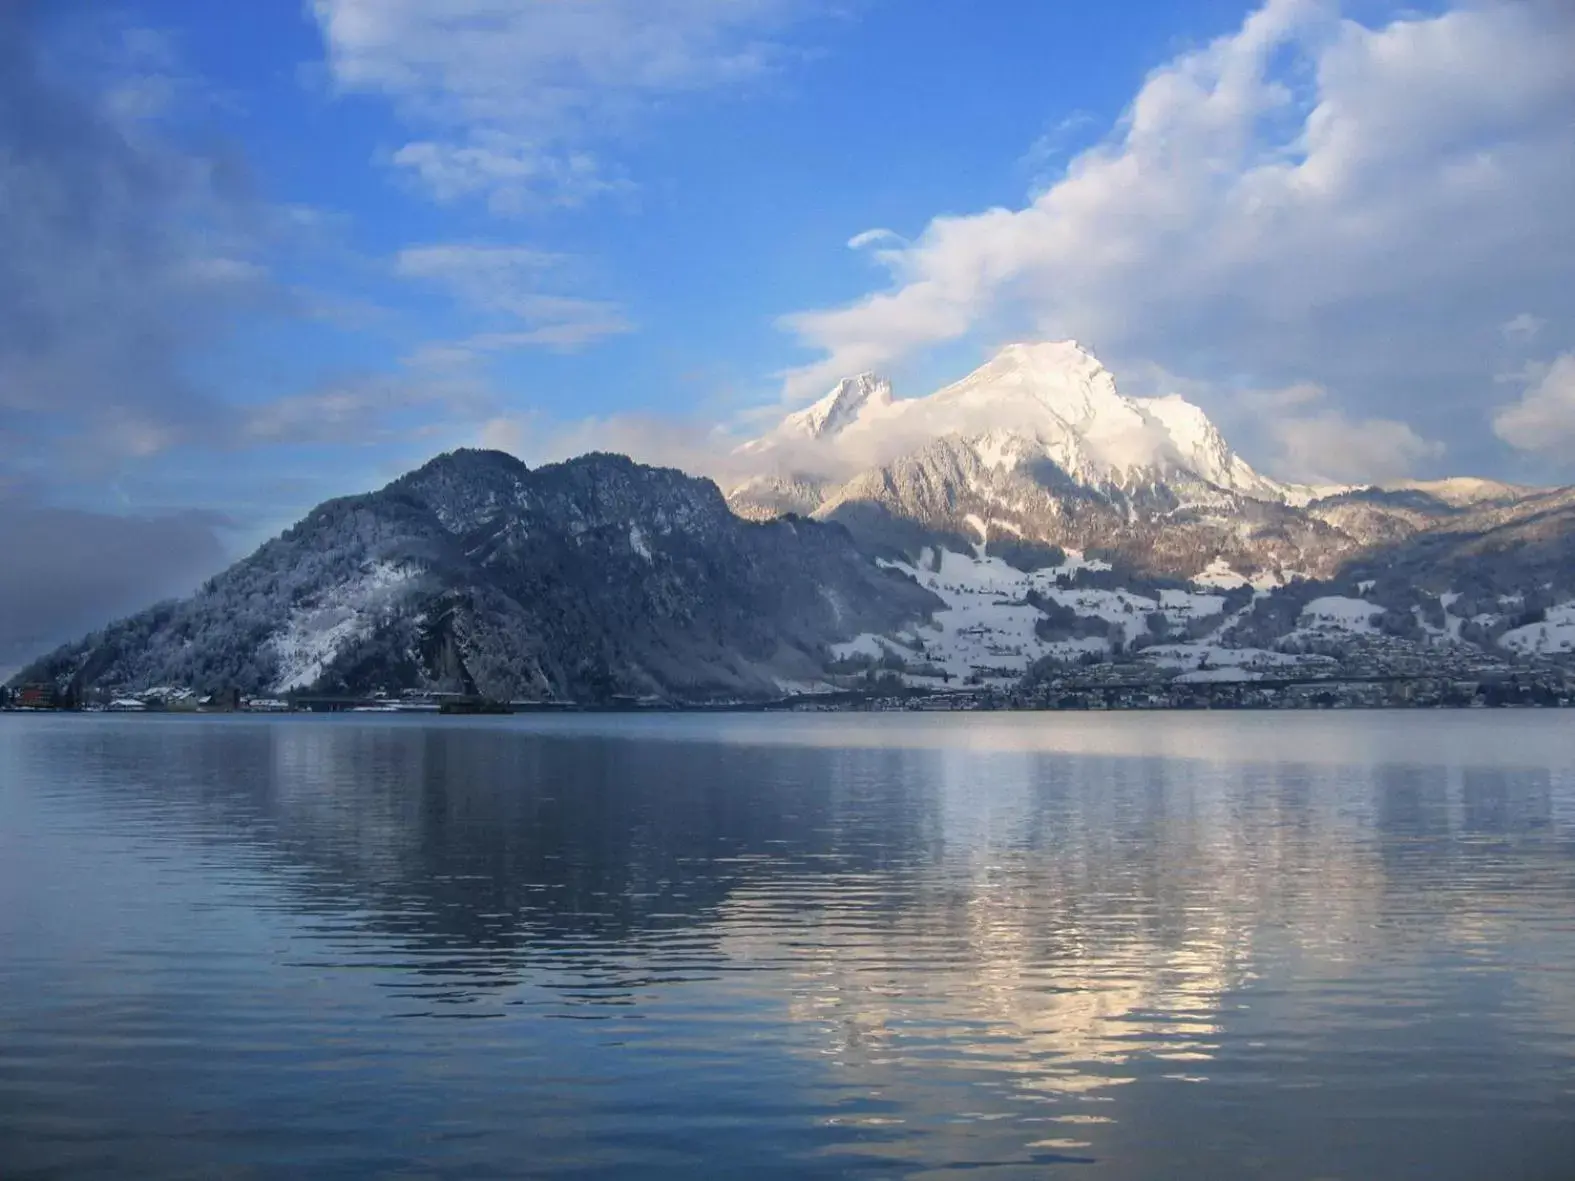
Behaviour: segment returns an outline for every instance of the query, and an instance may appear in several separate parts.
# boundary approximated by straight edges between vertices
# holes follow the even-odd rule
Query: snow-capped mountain
[[[896,400],[887,381],[871,373],[848,379],[812,407],[788,416],[772,432],[741,447],[740,453],[795,471],[827,476],[841,469],[885,464],[936,440],[954,436],[973,448],[987,467],[1012,469],[1049,460],[1067,480],[1089,487],[1136,488],[1164,479],[1206,483],[1220,490],[1281,503],[1311,500],[1311,490],[1278,482],[1258,474],[1232,450],[1201,409],[1176,395],[1148,399],[1122,396],[1112,375],[1093,354],[1074,341],[1009,345],[973,374],[927,397]],[[786,469],[764,474],[784,476]]]
[[[915,547],[951,538],[954,545],[1018,542],[1107,551],[1135,567],[1189,578],[1219,560],[1249,576],[1286,571],[1321,572],[1360,540],[1308,508],[1341,489],[1318,489],[1280,482],[1257,472],[1233,450],[1202,409],[1176,395],[1142,399],[1121,394],[1113,375],[1082,345],[1066,341],[1010,345],[969,376],[924,398],[896,399],[888,383],[870,373],[843,382],[825,398],[738,450],[759,473],[732,488],[729,503],[742,515],[762,520],[788,511],[844,523],[867,544],[915,553]],[[1405,530],[1386,505],[1343,514],[1377,536]]]

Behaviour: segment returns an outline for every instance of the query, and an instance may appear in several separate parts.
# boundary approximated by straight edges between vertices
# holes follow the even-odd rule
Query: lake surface
[[[1468,713],[465,718],[0,716],[0,1178],[837,1177],[1565,1180],[1575,1162],[1575,714],[1497,711]]]

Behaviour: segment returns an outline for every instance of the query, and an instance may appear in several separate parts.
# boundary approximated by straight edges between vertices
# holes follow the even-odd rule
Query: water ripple
[[[0,718],[0,1177],[802,1177],[1368,1177],[1560,1179],[1575,1151],[1575,755],[1559,715],[1316,717],[591,719],[511,720]]]

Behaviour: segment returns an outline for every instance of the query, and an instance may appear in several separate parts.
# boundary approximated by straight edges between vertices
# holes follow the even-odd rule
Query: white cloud
[[[519,288],[521,276],[533,278],[560,265],[564,256],[527,247],[469,243],[443,243],[404,248],[395,258],[395,270],[402,276],[437,280],[453,288],[472,302],[485,306],[506,308]]]
[[[1075,139],[1097,125],[1097,120],[1087,111],[1078,110],[1060,119],[1046,130],[1028,149],[1017,163],[1031,174],[1035,190],[1041,190],[1053,182],[1050,172],[1051,166],[1067,156]]]
[[[1118,371],[1152,363],[1227,388],[1317,382],[1346,413],[1413,421],[1418,439],[1435,417],[1480,438],[1490,327],[1529,302],[1551,314],[1575,314],[1574,154],[1570,138],[1575,102],[1575,7],[1564,0],[1483,0],[1436,16],[1408,16],[1373,29],[1345,19],[1324,0],[1268,0],[1238,30],[1151,73],[1110,139],[1072,159],[1063,176],[1023,208],[935,218],[910,246],[881,251],[893,283],[847,306],[796,313],[784,323],[822,357],[788,375],[786,400],[802,402],[853,371],[891,366],[942,342],[1037,335],[1094,341]],[[1413,457],[1425,453],[1396,434],[1392,441]]]
[[[1256,391],[1245,391],[1237,395],[1237,400],[1248,408],[1265,412],[1276,413],[1322,401],[1327,398],[1328,391],[1315,383],[1303,382],[1275,389]]]
[[[624,454],[640,462],[661,466],[675,467],[692,474],[710,477],[727,486],[754,472],[746,462],[732,453],[741,439],[712,422],[655,415],[623,414],[564,421],[539,413],[497,415],[483,422],[468,442],[472,445],[508,451],[530,464],[554,462],[595,451]]]
[[[1312,484],[1380,482],[1410,475],[1417,465],[1444,454],[1443,444],[1422,437],[1406,423],[1381,419],[1352,420],[1336,409],[1314,415],[1281,419],[1270,425],[1281,450],[1275,465],[1285,476]]]
[[[526,196],[544,188],[551,191],[556,204],[575,205],[598,195],[629,189],[628,182],[604,175],[602,164],[586,152],[573,152],[557,156],[542,152],[537,145],[497,132],[483,130],[472,133],[466,143],[419,141],[406,144],[391,156],[395,164],[412,170],[440,202],[478,193],[487,194],[492,211],[504,214],[518,212],[529,203]]]
[[[434,133],[400,147],[392,159],[422,179],[440,200],[480,193],[500,212],[541,201],[573,202],[627,183],[608,173],[590,146],[617,134],[641,109],[672,96],[750,81],[769,69],[783,51],[772,38],[813,6],[810,0],[420,0],[313,0],[312,7],[324,37],[332,76],[340,90],[390,96],[412,122]]]
[[[1546,320],[1526,312],[1522,312],[1504,323],[1500,330],[1506,340],[1513,346],[1524,347],[1532,342],[1546,326]]]
[[[1518,402],[1500,409],[1493,421],[1494,432],[1508,444],[1520,450],[1537,453],[1569,454],[1575,447],[1575,353],[1567,353],[1560,356],[1529,385]]]
[[[892,230],[885,228],[874,228],[855,235],[846,244],[849,249],[857,251],[872,246],[883,244],[894,244],[900,246],[907,246],[906,242]]]
[[[482,385],[455,378],[416,380],[406,377],[375,376],[343,381],[250,407],[244,412],[236,441],[247,446],[318,444],[369,446],[420,435],[428,427],[432,409],[440,407],[444,421],[478,421],[495,412],[494,400]]]
[[[554,293],[542,289],[548,278],[573,269],[574,259],[524,247],[467,243],[445,243],[406,248],[395,259],[395,272],[403,277],[426,281],[442,287],[473,311],[496,318],[501,327],[472,334],[461,341],[432,343],[417,350],[409,360],[429,367],[469,360],[484,354],[530,347],[543,347],[565,351],[576,350],[608,336],[629,332],[633,327],[615,302]]]

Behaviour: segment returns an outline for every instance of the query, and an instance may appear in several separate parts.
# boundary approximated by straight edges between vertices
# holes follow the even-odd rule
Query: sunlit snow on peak
[[[895,399],[888,381],[870,373],[847,379],[814,405],[786,417],[774,430],[739,449],[773,475],[792,473],[844,478],[856,471],[888,463],[942,438],[955,437],[975,448],[986,467],[1015,467],[1047,460],[1078,483],[1131,485],[1179,478],[1268,501],[1305,501],[1307,491],[1263,477],[1235,454],[1201,408],[1174,394],[1154,399],[1121,395],[1114,376],[1089,349],[1074,341],[1009,344],[976,371],[926,397]]]

